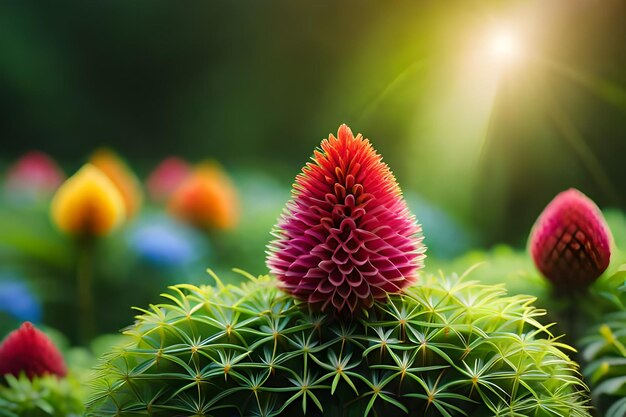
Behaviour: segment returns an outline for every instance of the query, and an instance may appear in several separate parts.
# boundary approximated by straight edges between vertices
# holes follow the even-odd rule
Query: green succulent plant
[[[586,390],[577,373],[577,365],[562,351],[569,348],[559,342],[539,320],[544,312],[532,306],[532,296],[506,296],[502,286],[486,286],[458,277],[425,277],[400,295],[389,295],[386,302],[379,301],[352,320],[333,319],[331,315],[312,312],[277,288],[274,279],[266,277],[253,278],[242,286],[224,285],[216,278],[217,286],[177,285],[164,295],[166,301],[141,312],[135,324],[123,331],[129,341],[103,356],[93,379],[93,395],[87,406],[89,416],[272,416],[283,415],[332,416],[403,415],[408,412],[426,416],[589,416]]]

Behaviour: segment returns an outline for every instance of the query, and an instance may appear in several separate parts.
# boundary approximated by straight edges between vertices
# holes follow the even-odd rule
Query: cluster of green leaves
[[[128,341],[103,357],[92,380],[94,392],[86,414],[93,416],[275,416],[279,415],[338,416],[401,415],[410,412],[425,416],[589,416],[586,389],[578,376],[576,364],[562,351],[566,349],[537,318],[545,313],[532,306],[532,296],[506,296],[502,286],[486,286],[453,276],[449,277],[422,277],[419,284],[348,321],[310,312],[276,288],[276,283],[269,277],[253,278],[242,286],[223,285],[216,277],[217,287],[182,285],[171,287],[173,293],[163,294],[167,302],[149,307],[125,333]]]
[[[77,393],[81,391],[77,380],[69,378],[58,378],[54,376],[37,377],[31,381],[24,374],[17,377],[5,374],[4,378],[6,385],[0,384],[0,417],[77,417],[83,415],[84,407],[82,399]]]
[[[594,403],[599,412],[606,417],[622,417],[626,415],[626,272],[626,266],[622,266],[617,272],[607,279],[602,291],[595,291],[590,295],[595,295],[596,300],[593,304],[597,306],[603,306],[605,313],[600,315],[588,336],[582,339],[580,343],[584,349],[582,355],[585,362],[584,374],[591,385]]]

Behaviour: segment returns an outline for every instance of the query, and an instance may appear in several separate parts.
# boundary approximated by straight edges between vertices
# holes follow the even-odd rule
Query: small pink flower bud
[[[47,196],[51,195],[61,184],[65,180],[65,175],[61,170],[54,160],[44,153],[36,151],[32,151],[25,154],[10,167],[7,173],[5,186],[8,191],[13,193],[28,194],[32,194],[34,197]]]
[[[180,185],[191,173],[192,169],[188,163],[182,159],[175,157],[168,157],[159,164],[149,176],[146,183],[149,194],[153,201],[164,202],[173,194]]]
[[[529,240],[529,249],[534,262],[543,275],[551,281],[555,287],[568,291],[586,288],[600,276],[609,266],[611,234],[602,213],[592,200],[576,189],[570,189],[557,195],[548,205],[539,217],[532,229]]]

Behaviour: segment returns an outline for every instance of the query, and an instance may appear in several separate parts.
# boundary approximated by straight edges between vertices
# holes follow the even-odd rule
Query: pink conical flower
[[[23,371],[30,379],[48,374],[62,377],[66,375],[67,371],[63,357],[59,351],[48,337],[42,332],[37,329],[29,322],[24,322],[20,328],[10,333],[0,345],[0,375],[11,374],[17,376]]]
[[[147,188],[150,196],[153,201],[162,202],[166,201],[178,187],[191,173],[192,169],[188,163],[181,158],[173,157],[168,157],[159,164],[150,175],[147,180]]]
[[[396,293],[415,282],[417,269],[421,268],[425,249],[422,244],[421,229],[409,212],[395,178],[368,141],[359,134],[355,138],[347,125],[341,125],[337,137],[332,135],[321,142],[321,149],[314,153],[313,162],[308,163],[296,178],[291,198],[273,233],[278,238],[269,245],[267,264],[272,273],[278,277],[284,290],[313,307],[323,310],[333,309],[339,313],[370,307],[375,300],[384,300],[388,293]]]
[[[532,229],[529,240],[529,249],[534,262],[543,275],[551,281],[557,288],[568,291],[585,288],[601,275],[609,265],[611,234],[601,212],[594,202],[576,189],[570,189],[557,195],[548,205],[539,217]]]

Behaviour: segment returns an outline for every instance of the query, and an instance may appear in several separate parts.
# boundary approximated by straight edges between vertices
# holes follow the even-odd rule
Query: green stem
[[[586,290],[581,292],[573,292],[565,295],[565,299],[567,305],[563,313],[565,314],[564,319],[566,336],[568,343],[572,346],[578,346],[580,340],[586,333],[590,324],[590,316],[591,318],[590,305],[594,307],[595,303],[589,291]],[[581,360],[579,351],[574,356],[577,360]]]
[[[79,307],[79,315],[78,319],[79,325],[78,333],[80,342],[84,344],[91,340],[95,333],[95,321],[94,314],[95,310],[93,292],[93,278],[95,245],[92,239],[79,240],[77,271],[77,291]]]
[[[569,293],[566,299],[567,303],[567,307],[565,311],[566,316],[565,320],[566,326],[566,335],[569,340],[570,344],[577,344],[579,336],[578,331],[578,322],[580,318],[578,301],[578,297]]]

